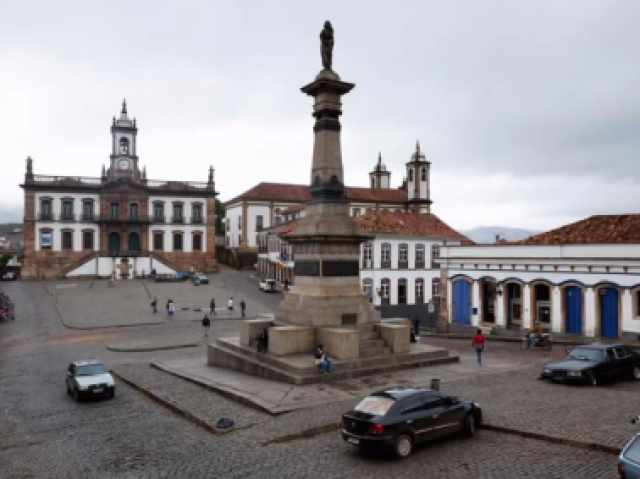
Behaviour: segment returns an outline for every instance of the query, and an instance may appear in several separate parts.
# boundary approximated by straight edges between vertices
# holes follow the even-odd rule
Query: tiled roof
[[[311,198],[308,185],[304,185],[273,183],[262,182],[238,196],[226,202],[225,206],[241,200],[267,200],[302,203],[309,201]],[[398,203],[404,203],[408,200],[406,191],[397,189],[376,189],[353,187],[345,187],[347,199],[354,202],[358,201],[367,202]]]
[[[640,214],[624,214],[620,215],[596,215],[574,223],[543,233],[523,239],[517,243],[526,245],[543,244],[578,244],[601,243],[640,243]]]
[[[283,214],[292,213],[298,212],[303,210],[306,209],[306,203],[302,203],[300,204],[294,205],[283,210],[282,212]]]
[[[371,209],[356,219],[359,224],[362,231],[366,233],[379,234],[392,234],[412,236],[431,236],[455,238],[462,240],[463,244],[474,244],[467,237],[459,233],[445,223],[433,214],[398,211],[377,210]]]

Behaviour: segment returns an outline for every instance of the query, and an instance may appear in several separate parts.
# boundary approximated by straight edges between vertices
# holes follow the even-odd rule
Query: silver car
[[[74,361],[68,366],[66,382],[67,394],[74,397],[77,402],[84,398],[101,396],[104,397],[113,398],[115,394],[115,383],[113,378],[102,362],[95,360]]]
[[[618,459],[618,472],[621,479],[640,479],[640,433],[632,438],[630,442],[624,448]]]

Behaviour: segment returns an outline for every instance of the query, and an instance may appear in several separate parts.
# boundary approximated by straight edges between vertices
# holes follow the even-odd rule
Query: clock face
[[[123,170],[127,170],[130,168],[130,164],[129,160],[125,159],[119,159],[117,165],[118,165],[118,169]]]

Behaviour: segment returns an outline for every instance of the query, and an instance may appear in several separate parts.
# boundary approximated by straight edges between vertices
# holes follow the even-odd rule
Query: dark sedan
[[[540,378],[556,381],[577,382],[585,382],[597,387],[601,380],[623,376],[627,376],[640,381],[640,355],[623,344],[606,344],[594,343],[594,344],[579,346],[570,351],[566,359],[562,361],[554,362],[545,365]]]
[[[412,452],[415,444],[446,435],[462,432],[468,436],[474,436],[475,428],[482,422],[482,412],[479,405],[470,401],[445,395],[440,392],[429,389],[391,389],[375,393],[365,398],[352,410],[342,416],[342,437],[348,443],[361,448],[380,446],[391,449],[398,458],[407,458]]]

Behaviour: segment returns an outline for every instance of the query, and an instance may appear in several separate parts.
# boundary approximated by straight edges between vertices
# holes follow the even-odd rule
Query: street
[[[518,477],[599,478],[616,477],[616,455],[589,450],[485,430],[479,431],[474,439],[450,438],[418,447],[413,456],[403,462],[360,453],[341,441],[337,429],[298,439],[274,441],[313,426],[339,422],[339,413],[354,405],[342,402],[274,417],[147,366],[150,361],[200,357],[205,358],[205,343],[195,307],[207,308],[207,297],[214,293],[219,308],[224,308],[227,294],[246,301],[248,316],[274,310],[282,296],[259,293],[256,281],[246,273],[230,271],[211,276],[212,285],[196,288],[185,284],[147,285],[150,295],[159,294],[160,312],[156,315],[150,312],[148,297],[127,296],[127,300],[94,315],[90,302],[69,317],[60,306],[71,288],[88,287],[86,283],[6,283],[1,286],[16,303],[17,321],[0,324],[0,478],[153,478],[256,477],[295,478],[372,477],[513,478]],[[444,384],[449,391],[481,401],[489,419],[523,429],[532,426],[550,435],[572,433],[577,439],[621,442],[633,434],[627,417],[637,406],[639,384],[627,381],[599,388],[567,387],[535,381],[535,370],[549,358],[535,351],[523,352],[518,344],[490,343],[485,357],[513,363],[513,367],[483,377],[470,375]],[[124,368],[146,385],[190,409],[203,408],[213,421],[222,416],[232,417],[243,427],[218,437],[118,380],[115,399],[76,403],[65,393],[64,374],[69,361],[88,358],[102,359],[109,368]],[[236,320],[228,316],[212,321],[211,336],[233,335]],[[423,338],[432,343],[463,352],[463,366],[472,352],[466,341]],[[169,293],[176,297],[179,313],[174,320],[167,320],[162,307]],[[365,386],[367,378],[337,386],[347,389]],[[389,378],[410,382],[417,371]],[[155,350],[153,344],[175,344],[176,348]],[[595,408],[595,401],[606,401],[607,408]],[[140,324],[113,327],[124,320]],[[95,322],[97,316],[108,323],[104,328]],[[115,287],[124,289],[138,286],[119,283]],[[139,352],[132,345],[146,345]],[[71,320],[74,330],[64,325]],[[100,297],[109,300],[103,290]]]

